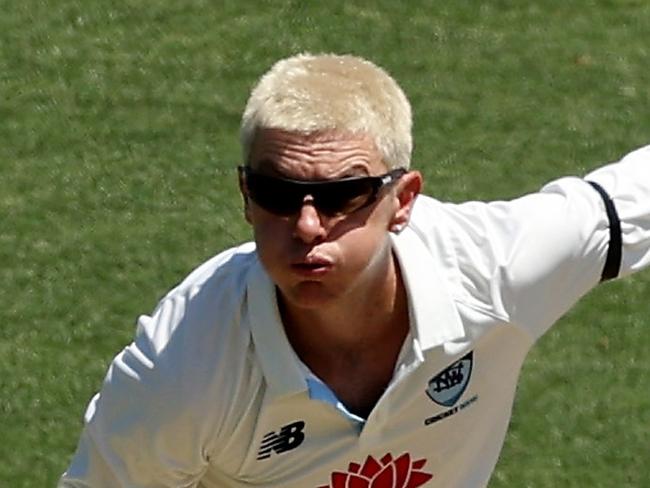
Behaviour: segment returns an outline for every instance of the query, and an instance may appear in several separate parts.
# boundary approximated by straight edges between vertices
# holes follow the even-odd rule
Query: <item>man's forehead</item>
[[[307,144],[329,142],[336,141],[353,143],[374,145],[374,141],[370,135],[362,132],[353,132],[348,130],[332,128],[333,129],[309,130],[302,131],[292,130],[287,130],[280,128],[259,128],[256,133],[253,141],[254,145],[273,140],[286,140],[300,142]]]
[[[281,166],[293,163],[311,165],[337,165],[355,167],[366,170],[358,173],[370,173],[376,167],[383,169],[385,167],[380,154],[373,140],[369,135],[361,133],[353,133],[334,129],[308,132],[290,131],[272,128],[258,130],[252,144],[249,163],[251,167],[258,168],[262,165],[277,164]]]

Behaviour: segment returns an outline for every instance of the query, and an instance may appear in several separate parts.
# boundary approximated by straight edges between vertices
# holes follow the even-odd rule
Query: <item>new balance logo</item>
[[[282,427],[277,434],[273,431],[268,433],[263,437],[259,451],[258,450],[257,460],[262,460],[271,457],[272,453],[281,454],[285,452],[296,448],[304,441],[305,437],[303,430],[305,426],[305,421],[298,421]]]

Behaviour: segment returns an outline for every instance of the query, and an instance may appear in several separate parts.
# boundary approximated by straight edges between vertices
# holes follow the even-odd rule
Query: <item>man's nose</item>
[[[296,217],[294,229],[294,236],[306,243],[310,244],[322,240],[326,235],[326,229],[321,215],[317,210],[311,197],[306,197]]]

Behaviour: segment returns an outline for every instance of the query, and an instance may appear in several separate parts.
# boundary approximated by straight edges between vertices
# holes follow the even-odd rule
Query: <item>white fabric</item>
[[[361,429],[330,402],[309,398],[305,371],[285,337],[276,304],[274,287],[258,260],[253,243],[233,248],[204,263],[161,301],[153,315],[140,317],[136,340],[115,357],[100,393],[90,401],[78,450],[58,487],[319,487],[346,487],[354,476],[386,482],[380,486],[485,487],[497,459],[506,431],[520,367],[530,347],[562,314],[599,281],[609,243],[608,222],[600,195],[581,178],[563,178],[548,184],[539,192],[508,202],[450,204],[419,196],[409,226],[392,240],[409,295],[411,333],[398,362],[393,380]],[[638,270],[650,264],[650,145],[594,172],[586,178],[602,185],[612,198],[620,216],[624,243],[621,276]],[[462,392],[448,407],[435,402],[427,393],[430,381],[456,363],[456,384],[441,393]],[[292,448],[282,452],[271,449],[268,458],[258,460],[264,441],[282,433]]]

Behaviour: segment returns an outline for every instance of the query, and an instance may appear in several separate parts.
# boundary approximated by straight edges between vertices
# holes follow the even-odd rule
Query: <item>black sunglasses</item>
[[[288,216],[298,213],[304,204],[306,196],[311,196],[313,200],[311,204],[316,208],[318,212],[330,217],[347,214],[368,206],[375,202],[380,191],[384,187],[396,181],[407,172],[404,168],[399,168],[379,176],[349,177],[336,180],[327,180],[315,181],[297,180],[271,176],[255,172],[249,166],[239,166],[239,173],[240,177],[249,197],[259,206],[271,213],[281,216]]]

